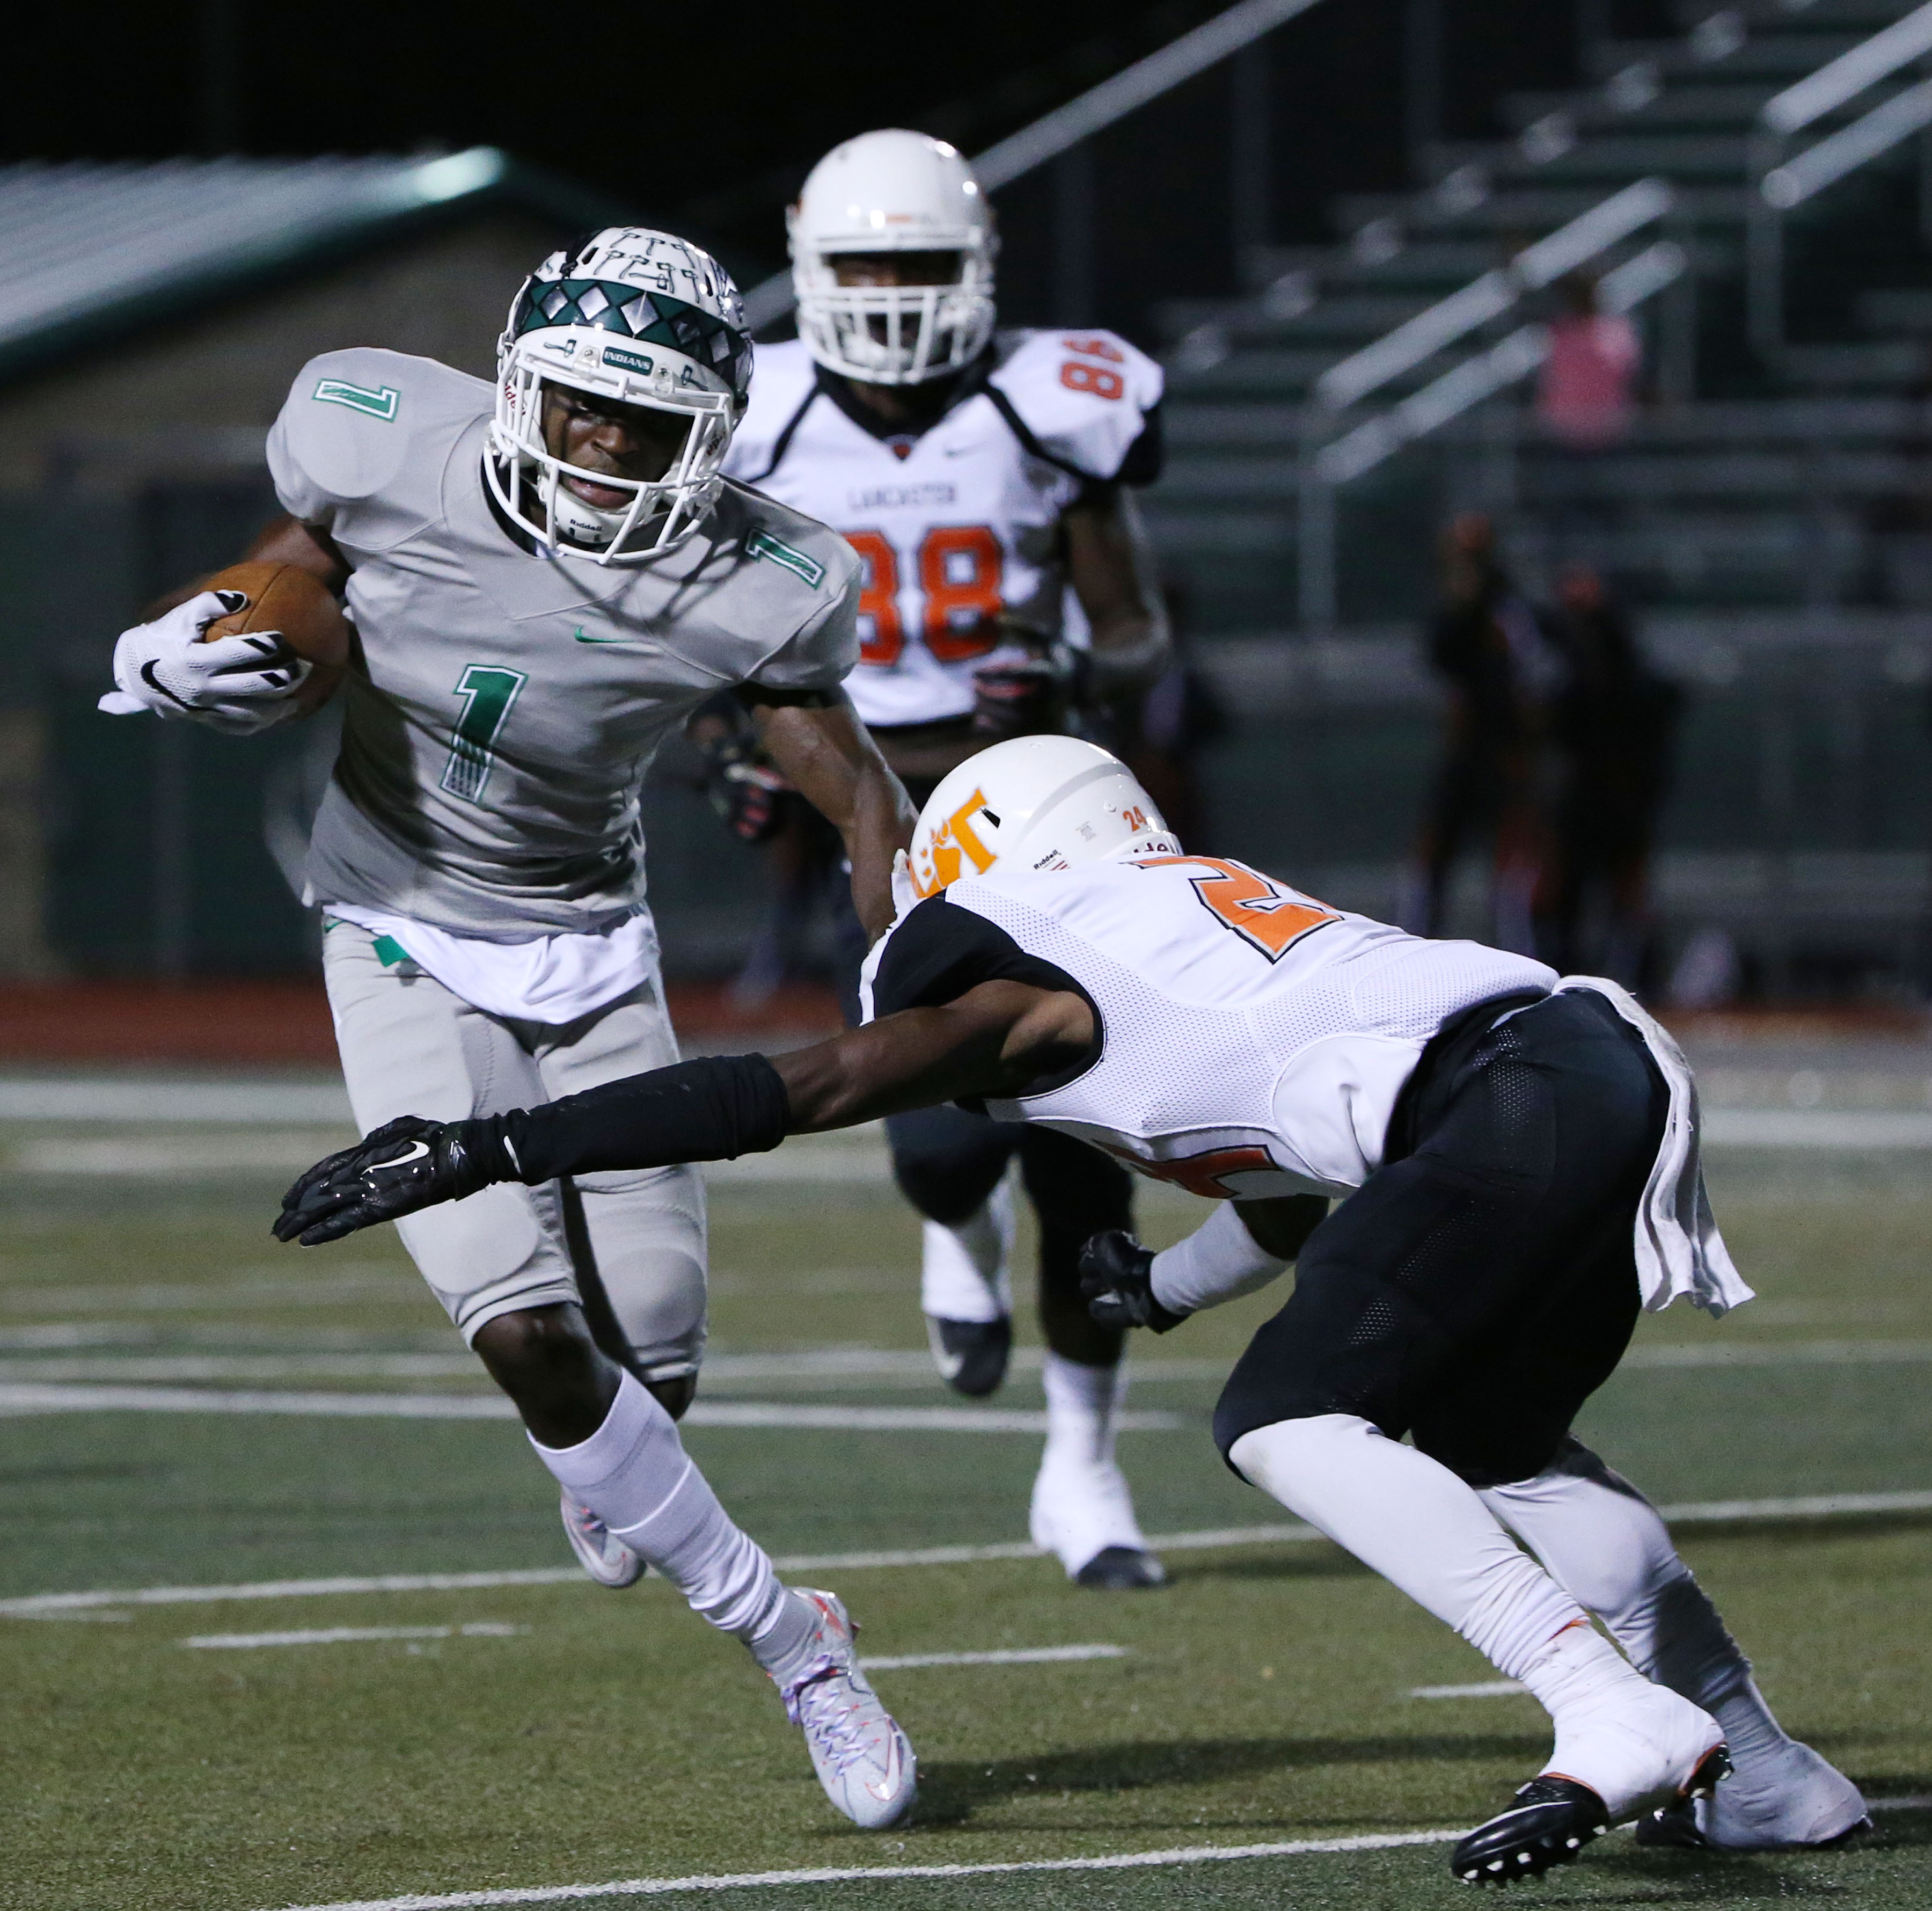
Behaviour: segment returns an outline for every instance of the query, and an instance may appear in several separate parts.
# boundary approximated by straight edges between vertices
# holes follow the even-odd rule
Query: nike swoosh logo
[[[601,645],[640,644],[647,640],[640,637],[591,635],[580,625],[573,633],[574,640],[581,644]]]
[[[194,708],[160,682],[155,675],[155,661],[151,660],[142,666],[140,673],[142,680],[159,693],[185,711]]]
[[[406,1165],[416,1160],[426,1158],[430,1152],[426,1143],[419,1139],[411,1143],[407,1152],[371,1164],[372,1168],[391,1169]]]

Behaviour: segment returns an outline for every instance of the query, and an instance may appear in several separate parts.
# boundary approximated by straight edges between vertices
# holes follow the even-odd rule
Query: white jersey
[[[986,1106],[994,1119],[1040,1122],[1096,1145],[1138,1171],[1211,1198],[1350,1192],[1380,1165],[1396,1099],[1430,1038],[1461,1011],[1507,993],[1550,990],[1558,978],[1544,964],[1469,942],[1432,942],[1322,903],[1238,862],[1183,855],[1080,866],[1058,873],[964,878],[903,916],[868,961],[867,1014],[952,998],[976,981],[1002,973],[1025,980],[1024,961],[1050,965],[1076,983],[1096,1010],[1102,1038],[1099,1058],[1065,1083]],[[1004,933],[995,939],[963,919],[970,915]],[[1009,945],[1015,960],[1001,968],[998,944]]]
[[[1050,635],[1060,632],[1066,584],[1060,515],[1093,482],[1148,482],[1156,472],[1158,441],[1148,422],[1162,395],[1162,371],[1155,362],[1114,334],[1091,330],[1001,334],[982,372],[970,375],[959,401],[917,437],[880,436],[855,420],[836,381],[823,376],[800,341],[758,347],[749,407],[728,456],[727,473],[844,533],[863,561],[860,663],[845,687],[868,725],[885,727],[956,719],[974,708],[973,673],[1010,644],[1002,620]]]

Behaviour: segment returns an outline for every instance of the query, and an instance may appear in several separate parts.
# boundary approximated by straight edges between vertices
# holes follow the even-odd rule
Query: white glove
[[[314,666],[292,654],[278,632],[254,632],[202,642],[200,635],[213,621],[242,608],[248,600],[241,593],[208,591],[122,635],[115,648],[113,666],[117,690],[100,698],[98,708],[110,714],[131,714],[148,710],[165,719],[191,717],[227,734],[249,734],[297,714],[294,699]]]

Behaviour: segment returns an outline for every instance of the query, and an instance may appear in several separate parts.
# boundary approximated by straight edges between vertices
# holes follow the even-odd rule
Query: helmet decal
[[[702,250],[669,233],[640,227],[606,227],[551,254],[518,290],[498,345],[498,395],[484,475],[497,505],[516,526],[543,545],[604,564],[640,563],[681,542],[710,512],[720,491],[722,464],[748,395],[754,354],[737,290],[723,268]],[[685,424],[682,447],[661,477],[646,480],[575,467],[548,447],[544,425],[548,391],[560,385],[623,406],[671,414]],[[584,485],[627,494],[623,506],[604,509],[572,489]]]
[[[538,277],[529,281],[520,295],[511,320],[510,335],[518,339],[534,331],[556,327],[588,327],[676,350],[718,376],[742,403],[748,390],[753,355],[752,341],[742,327],[672,295],[602,280],[561,278],[546,282]]]

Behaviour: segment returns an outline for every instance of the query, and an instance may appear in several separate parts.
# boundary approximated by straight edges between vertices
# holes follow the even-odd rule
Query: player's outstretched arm
[[[894,918],[890,879],[894,853],[910,844],[917,813],[842,690],[785,692],[747,682],[737,693],[750,709],[760,741],[783,777],[840,831],[851,867],[854,904],[870,940],[877,941]]]
[[[1061,515],[1070,578],[1090,625],[1092,638],[1085,693],[1094,702],[1104,704],[1144,693],[1161,677],[1171,660],[1172,644],[1166,614],[1156,582],[1156,561],[1132,496],[1122,485],[1108,485],[1068,507]]]
[[[1036,1081],[1078,1065],[1095,1041],[1093,1011],[1078,995],[999,980],[982,984],[946,1005],[901,1011],[790,1055],[705,1057],[631,1077],[529,1110],[450,1124],[405,1116],[311,1168],[290,1189],[273,1229],[278,1239],[314,1245],[505,1180],[536,1185],[567,1174],[637,1169],[729,1158],[773,1148],[788,1134],[824,1131],[963,1097],[1016,1095]]]

